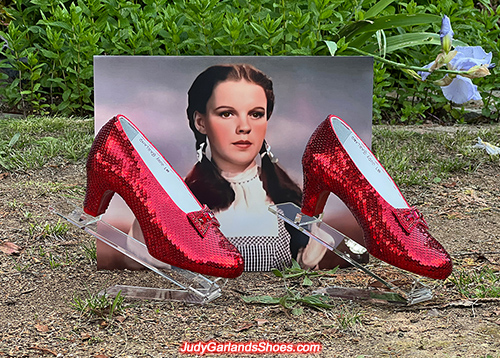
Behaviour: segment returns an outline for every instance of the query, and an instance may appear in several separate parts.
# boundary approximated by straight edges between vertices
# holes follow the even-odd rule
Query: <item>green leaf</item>
[[[284,274],[284,278],[293,278],[300,277],[305,274],[305,271],[301,270],[300,272],[293,272],[293,271],[290,273],[286,273]]]
[[[63,111],[67,108],[69,107],[70,103],[69,101],[64,101],[62,102],[57,106],[57,110],[62,112]]]
[[[305,276],[303,281],[302,286],[312,286],[313,283],[311,279],[307,276]]]
[[[224,36],[218,36],[220,37],[215,37],[214,40],[222,46],[225,47],[227,47],[231,45],[231,42]]]
[[[41,51],[44,56],[48,58],[57,59],[58,57],[58,55],[52,51],[41,48],[40,49]]]
[[[336,267],[328,271],[324,272],[325,275],[332,275],[336,273],[339,269],[339,266],[336,266]]]
[[[301,270],[301,271],[303,270],[299,264],[295,259],[292,259],[292,264],[291,269]]]
[[[11,148],[17,143],[20,138],[20,133],[15,133],[14,135],[9,142],[8,147],[12,147]]]
[[[290,298],[287,294],[279,299],[279,304],[285,308],[290,309],[295,305],[295,300],[290,300]]]
[[[275,268],[271,270],[274,275],[278,277],[282,278],[284,277],[282,272],[277,269],[275,269]]]
[[[69,90],[67,90],[63,92],[63,101],[67,101],[71,94],[71,91]]]
[[[36,34],[44,32],[43,31],[43,29],[41,27],[37,26],[31,26],[29,27],[29,31],[31,31],[31,32]]]
[[[251,26],[257,33],[259,35],[262,37],[266,38],[269,36],[265,28],[261,25],[254,22],[251,22],[250,24]]]
[[[243,301],[246,303],[253,303],[272,304],[279,304],[280,302],[280,298],[268,296],[269,295],[263,295],[259,296],[246,296],[242,297]]]
[[[270,25],[272,25],[268,27],[269,33],[275,33],[283,20],[283,16],[278,17],[280,18],[275,19],[275,20],[270,22]]]
[[[64,80],[63,79],[58,77],[59,78],[50,78],[49,77],[48,82],[60,84],[64,83]]]
[[[397,14],[395,15],[385,16],[370,20],[364,20],[349,24],[339,31],[336,37],[337,40],[345,36],[346,41],[350,41],[356,36],[365,33],[372,33],[378,31],[376,30],[391,29],[401,27],[435,23],[441,23],[441,17],[437,15],[425,14],[417,14],[413,15],[403,14]],[[351,42],[350,46],[355,47]]]
[[[291,314],[295,316],[298,316],[302,314],[303,312],[303,308],[301,307],[296,307],[291,310]]]
[[[35,143],[40,144],[55,143],[59,140],[57,138],[49,136],[38,139],[38,140],[35,141]]]
[[[68,23],[67,23],[60,21],[41,20],[39,20],[37,24],[38,25],[46,25],[55,27],[59,27],[71,32],[73,31],[71,25]]]
[[[269,42],[273,47],[276,46],[279,41],[282,40],[283,29],[279,29],[281,30],[276,31],[274,35],[269,39]]]
[[[429,44],[441,46],[440,35],[436,33],[407,33],[386,38],[386,53],[390,53],[403,48]],[[377,45],[370,45],[362,49],[367,52],[374,53],[377,51]],[[467,44],[459,40],[453,40],[453,46],[467,46]]]
[[[373,17],[377,15],[382,11],[395,0],[381,0],[367,11],[366,11],[364,15],[365,19],[367,19]]]
[[[330,308],[334,307],[323,299],[323,296],[317,295],[312,295],[314,296],[309,296],[303,297],[300,301],[308,305],[316,307],[326,308]]]
[[[83,79],[87,79],[92,78],[93,74],[93,66],[88,66],[84,68],[83,69],[80,73],[80,77]]]
[[[331,56],[335,56],[335,52],[336,52],[338,48],[336,43],[332,41],[325,41],[325,43],[327,46],[329,50]]]
[[[298,29],[302,29],[305,25],[309,23],[310,19],[310,13],[307,13],[301,20],[300,22],[296,24],[296,26]]]

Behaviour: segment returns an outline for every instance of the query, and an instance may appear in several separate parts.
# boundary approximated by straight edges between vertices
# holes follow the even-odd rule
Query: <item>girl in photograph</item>
[[[188,92],[188,103],[187,114],[190,127],[195,136],[198,161],[185,178],[186,183],[198,200],[214,211],[221,225],[221,230],[243,255],[246,271],[267,271],[289,265],[292,257],[296,258],[308,242],[308,237],[289,226],[268,211],[268,205],[275,203],[292,202],[300,206],[302,193],[299,187],[278,164],[265,139],[268,123],[273,111],[275,98],[271,79],[261,71],[248,64],[230,64],[209,67],[196,78]],[[313,266],[321,259],[322,255],[309,264]],[[262,159],[260,168],[256,159],[259,155]],[[211,158],[207,157],[206,150],[210,150]]]

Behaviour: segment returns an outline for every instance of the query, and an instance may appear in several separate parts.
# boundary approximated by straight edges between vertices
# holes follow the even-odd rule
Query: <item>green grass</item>
[[[67,251],[65,249],[65,257],[63,258],[59,255],[54,254],[54,255],[50,252],[45,251],[45,248],[41,246],[40,245],[36,251],[40,257],[47,261],[48,266],[52,269],[56,269],[56,268],[64,266],[68,266],[72,264],[72,262]]]
[[[389,129],[385,127],[373,126],[373,151],[377,157],[398,185],[425,185],[443,180],[456,173],[472,172],[485,163],[492,162],[499,163],[499,156],[488,156],[484,150],[472,147],[480,136],[485,141],[500,146],[500,127],[484,130],[474,133],[464,130],[449,133],[440,131],[421,133],[408,130],[404,127]],[[39,168],[48,165],[60,165],[66,163],[74,163],[86,158],[93,140],[94,125],[92,119],[85,119],[58,117],[31,117],[27,119],[0,119],[0,170],[13,171],[22,171]],[[62,188],[53,187],[55,191]]]
[[[95,240],[89,240],[91,241],[81,243],[80,246],[83,253],[85,257],[89,260],[90,264],[93,264],[97,262],[97,253],[96,244]]]
[[[347,306],[346,304],[342,304],[338,309],[336,317],[337,325],[339,330],[344,331],[352,331],[356,333],[356,328],[358,325],[362,325],[362,319],[365,314],[361,311],[357,310]]]
[[[83,119],[59,117],[30,117],[26,119],[0,119],[0,170],[13,171],[23,171],[40,168],[46,165],[58,165],[76,162],[86,157],[90,148],[93,138],[94,128],[93,119]]]
[[[101,295],[98,293],[92,293],[88,291],[84,297],[78,295],[74,295],[73,300],[70,304],[72,308],[80,312],[84,316],[102,318],[110,321],[115,315],[122,313],[125,309],[124,298],[121,294],[121,290],[113,299],[106,294]]]
[[[46,222],[45,224],[31,224],[28,230],[29,235],[33,238],[41,238],[41,239],[50,237],[54,238],[59,239],[63,238],[69,230],[68,224],[59,220],[55,224]]]
[[[469,271],[463,270],[458,270],[450,277],[450,281],[454,284],[458,291],[464,296],[468,298],[500,298],[500,272],[495,271],[488,267],[483,267],[478,270]]]
[[[13,264],[14,269],[15,269],[19,272],[23,272],[27,270],[31,265],[31,263],[29,263],[25,264],[20,262],[20,259],[15,259],[11,257]]]
[[[451,176],[455,173],[474,172],[477,168],[486,163],[492,162],[499,163],[499,156],[489,156],[483,149],[473,148],[479,136],[482,140],[500,146],[500,127],[482,131],[478,133],[471,133],[465,130],[460,130],[451,133],[437,132],[419,133],[402,128],[395,129],[374,126],[373,131],[372,149],[379,160],[398,185],[427,185],[433,182],[439,182]]]

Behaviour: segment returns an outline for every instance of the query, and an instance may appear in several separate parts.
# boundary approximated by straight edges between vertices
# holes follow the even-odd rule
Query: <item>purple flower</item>
[[[445,15],[443,16],[440,32],[440,36],[442,47],[445,53],[447,53],[450,51],[452,43],[454,33],[451,27],[451,23],[449,18]]]
[[[489,67],[491,64],[492,57],[492,53],[487,53],[479,46],[458,46],[454,49],[458,52],[449,62],[449,68],[454,70],[461,71],[469,71],[472,67],[477,66],[486,65]]]
[[[445,65],[447,66],[448,70],[466,72],[460,75],[454,74],[448,74],[439,80],[433,82],[440,86],[446,98],[458,104],[461,104],[471,100],[480,100],[481,98],[476,86],[472,82],[471,78],[483,77],[490,74],[489,70],[495,66],[491,63],[492,57],[492,53],[487,53],[479,46],[457,46],[454,51],[450,51],[452,40],[454,35],[449,18],[445,15],[442,20],[440,35],[442,47],[443,51],[437,56],[436,60],[425,66],[428,71],[422,71],[418,72],[424,82],[431,72]]]
[[[440,61],[444,63],[448,62],[447,66],[449,70],[462,71],[468,71],[469,73],[461,75],[448,75],[436,82],[440,85],[446,99],[453,101],[454,103],[461,104],[471,100],[480,100],[481,98],[476,86],[472,83],[471,78],[482,77],[489,74],[489,69],[495,65],[491,63],[492,57],[492,53],[487,53],[479,46],[457,46],[454,51],[449,53],[450,56],[441,57],[424,67],[433,70],[439,67],[435,65],[441,59],[453,56],[449,61]],[[419,72],[423,80],[425,81],[430,72]]]
[[[425,81],[430,74],[430,72],[418,71],[418,73],[421,77],[423,82],[424,81]],[[436,61],[434,61],[428,64],[423,67],[429,69],[431,68],[436,66],[435,65]]]
[[[441,86],[444,96],[455,103],[461,104],[471,100],[480,100],[481,98],[476,85],[473,84],[471,78],[480,77],[490,74],[488,70],[491,65],[492,56],[491,52],[487,53],[479,46],[458,46],[454,49],[458,52],[450,61],[447,69],[459,71],[469,71],[469,74],[460,75],[456,75],[449,85]]]
[[[481,97],[477,89],[477,86],[473,84],[471,79],[460,75],[457,75],[448,86],[441,86],[442,91],[444,96],[449,100],[457,104],[461,104],[467,102],[471,100],[480,100]]]

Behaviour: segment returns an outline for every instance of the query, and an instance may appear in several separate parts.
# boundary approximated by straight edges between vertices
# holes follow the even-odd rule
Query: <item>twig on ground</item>
[[[38,350],[49,353],[55,356],[57,356],[57,353],[47,348],[38,347],[36,346],[32,346],[34,347],[30,347],[30,349],[37,350]]]

